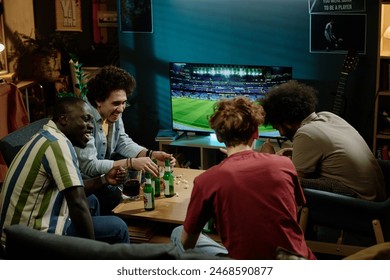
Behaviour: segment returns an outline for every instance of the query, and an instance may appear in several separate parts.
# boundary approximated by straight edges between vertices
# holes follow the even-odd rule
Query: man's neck
[[[228,147],[227,150],[227,155],[230,156],[234,154],[239,152],[248,150],[252,150],[253,149],[249,146],[245,144],[240,144],[240,145],[232,147]]]

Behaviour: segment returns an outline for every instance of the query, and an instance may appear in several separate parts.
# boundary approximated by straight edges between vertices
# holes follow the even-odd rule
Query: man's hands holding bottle
[[[170,164],[171,166],[175,166],[176,164],[176,160],[173,156],[172,154],[169,154],[165,152],[161,151],[153,151],[152,156],[152,158],[154,158],[158,160],[158,165],[163,166],[165,165],[165,160],[168,159],[170,160]]]
[[[131,168],[136,170],[140,170],[146,172],[150,172],[153,177],[158,177],[159,175],[159,170],[158,166],[164,166],[165,164],[165,159],[169,159],[170,161],[171,166],[175,166],[176,162],[176,159],[172,156],[174,155],[161,151],[153,151],[151,155],[151,157],[146,157],[132,158],[131,161]],[[157,164],[153,162],[153,158],[157,159]]]

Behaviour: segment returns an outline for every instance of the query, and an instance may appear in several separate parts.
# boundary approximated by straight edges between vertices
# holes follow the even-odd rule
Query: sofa
[[[43,260],[47,259],[64,260],[91,260],[108,259],[112,260],[129,259],[178,259],[179,257],[175,247],[172,243],[158,244],[147,243],[141,244],[110,244],[103,242],[78,237],[57,235],[39,231],[28,227],[24,225],[17,224],[5,228],[4,230],[7,237],[6,242],[6,248],[3,252],[3,258],[15,260],[19,259],[30,260]]]
[[[218,260],[223,259],[228,259],[230,258],[209,256],[193,253],[186,253],[179,255],[174,243],[159,243],[119,244],[109,244],[104,242],[77,237],[69,236],[62,236],[36,230],[20,224],[15,224],[4,229],[7,237],[6,242],[6,249],[1,252],[0,259],[19,260],[116,260],[175,260],[179,259],[186,260],[203,259],[207,260],[214,259]]]

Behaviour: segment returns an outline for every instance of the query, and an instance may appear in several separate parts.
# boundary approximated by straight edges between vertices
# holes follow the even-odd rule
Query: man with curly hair
[[[165,159],[170,159],[172,165],[175,165],[175,158],[170,154],[160,151],[153,151],[139,145],[132,140],[125,131],[122,118],[122,114],[127,105],[127,97],[131,95],[136,85],[136,81],[133,76],[126,71],[116,66],[105,66],[93,78],[88,81],[87,87],[88,91],[86,96],[91,107],[93,118],[93,133],[87,145],[84,149],[76,148],[81,170],[84,176],[91,177],[104,174],[114,166],[122,166],[131,169],[150,172],[154,176],[158,177],[158,166],[152,160],[157,159],[159,165],[164,165]],[[95,193],[99,200],[102,214],[110,214],[112,209],[117,206],[122,198],[121,190],[116,186],[109,186]]]
[[[330,112],[315,112],[318,103],[317,92],[314,88],[299,82],[292,80],[279,86],[272,88],[265,98],[260,101],[266,113],[265,123],[270,124],[279,131],[281,135],[292,141],[292,147],[289,151],[303,187],[311,187],[359,197],[368,200],[381,201],[385,199],[385,193],[384,178],[378,163],[367,144],[361,136],[350,124],[340,117]],[[268,152],[274,153],[272,145],[266,144],[263,150],[268,148]],[[280,153],[287,151],[282,149]]]

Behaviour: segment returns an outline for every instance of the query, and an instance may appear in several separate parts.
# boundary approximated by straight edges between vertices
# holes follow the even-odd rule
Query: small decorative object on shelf
[[[160,129],[155,139],[157,141],[173,141],[178,137],[178,133],[177,132],[170,129]]]

